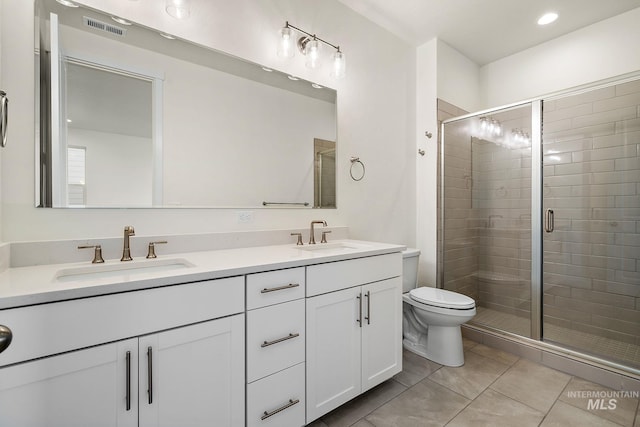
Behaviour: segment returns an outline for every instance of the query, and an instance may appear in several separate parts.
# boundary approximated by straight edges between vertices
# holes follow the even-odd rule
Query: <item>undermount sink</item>
[[[138,274],[160,273],[174,270],[194,267],[193,264],[184,259],[178,258],[163,259],[143,260],[128,262],[117,262],[101,264],[94,264],[85,266],[68,268],[58,270],[55,276],[55,281],[61,282],[65,282],[85,280],[92,280],[120,276],[128,276]]]
[[[347,252],[354,252],[352,251],[367,249],[370,245],[359,244],[351,242],[334,242],[330,243],[319,243],[314,245],[302,246],[296,247],[301,250],[313,252],[332,252],[336,253]]]

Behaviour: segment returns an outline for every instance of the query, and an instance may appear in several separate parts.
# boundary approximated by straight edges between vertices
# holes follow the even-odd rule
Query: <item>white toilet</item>
[[[403,346],[408,350],[442,365],[455,367],[464,365],[464,357],[460,325],[472,319],[476,315],[475,301],[467,296],[446,290],[429,287],[417,287],[418,262],[420,251],[416,249],[408,249],[403,252]]]

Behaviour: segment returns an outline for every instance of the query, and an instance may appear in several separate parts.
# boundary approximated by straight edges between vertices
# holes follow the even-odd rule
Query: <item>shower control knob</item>
[[[8,348],[12,340],[12,331],[7,327],[3,325],[0,325],[0,353],[1,353],[7,348]]]

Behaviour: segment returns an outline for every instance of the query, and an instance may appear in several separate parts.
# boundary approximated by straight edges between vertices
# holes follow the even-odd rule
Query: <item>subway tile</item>
[[[571,220],[571,228],[573,231],[598,232],[635,232],[636,221],[612,221],[592,220],[588,221],[582,220]]]
[[[607,124],[613,122],[621,122],[637,118],[636,105],[627,107],[585,115],[572,118],[572,126],[575,128],[580,128],[590,126],[594,126],[602,124]],[[618,130],[617,125],[615,130]]]
[[[595,185],[574,186],[570,188],[570,195],[573,196],[584,197],[610,195],[633,195],[637,194],[637,184],[633,182],[628,182],[626,183],[601,184]]]
[[[609,281],[593,280],[593,289],[597,291],[611,293],[615,294],[624,295],[628,297],[635,297],[640,298],[640,285],[636,285],[627,283],[621,283]],[[636,304],[636,311],[638,308]]]
[[[616,133],[617,127],[617,122],[610,122],[577,128],[570,126],[566,129],[559,130],[552,132],[548,129],[545,129],[543,133],[543,141],[548,142],[557,142],[584,139],[608,135]]]
[[[640,158],[636,157],[626,157],[628,158],[615,159],[615,170],[625,170],[640,169]]]
[[[582,161],[573,163],[569,162],[566,164],[560,164],[555,166],[555,175],[565,175],[584,174],[594,172],[610,172],[615,170],[615,161],[611,159],[612,160],[588,161]]]
[[[630,119],[619,121],[615,123],[615,129],[616,133],[623,133],[640,131],[640,117],[635,119]]]
[[[615,208],[640,208],[640,198],[636,195],[632,196],[615,196]]]
[[[588,255],[571,254],[570,264],[575,265],[619,270],[632,271],[636,271],[635,259],[628,258],[608,257],[604,257]]]
[[[555,111],[550,111],[544,108],[543,117],[543,122],[546,129],[548,123],[550,123],[566,119],[571,119],[578,116],[583,116],[591,114],[594,112],[594,103],[586,103],[560,109],[556,109]]]
[[[640,105],[640,92],[634,92],[622,95],[611,98],[604,100],[597,101],[592,104],[594,113],[599,112],[614,110],[621,110],[630,107],[634,108]]]
[[[594,138],[589,138],[587,139],[580,139],[568,141],[556,142],[551,142],[543,141],[543,152],[545,155],[550,154],[562,153],[576,151],[585,150],[589,150],[595,148],[593,145]]]
[[[597,137],[593,138],[593,148],[595,149],[611,147],[618,146],[629,146],[640,142],[640,132],[636,131],[634,132],[618,133],[610,135],[602,136]]]
[[[602,316],[595,314],[591,316],[591,320],[594,326],[600,327],[604,329],[609,329],[616,332],[621,333],[625,333],[631,335],[635,337],[640,335],[640,322],[627,322],[620,320]]]
[[[557,109],[569,108],[576,105],[587,103],[589,103],[600,100],[614,97],[617,94],[614,86],[588,91],[580,94],[572,95],[557,99],[555,101]]]
[[[598,304],[603,304],[623,308],[634,308],[634,303],[627,297],[622,295],[612,294],[597,291],[575,288],[571,290],[571,298],[581,300],[578,304],[582,304],[585,301],[599,303],[594,305],[589,305],[587,308],[597,313]],[[638,321],[640,326],[640,318],[639,316]]]
[[[616,96],[620,96],[638,92],[640,92],[640,80],[638,79],[632,81],[624,83],[619,84],[615,86],[615,92]]]
[[[610,172],[592,173],[590,183],[595,185],[602,184],[610,184],[627,183],[636,182],[640,181],[640,170],[632,170],[628,171],[618,171]]]
[[[573,162],[584,162],[600,160],[615,159],[620,159],[632,156],[636,156],[637,149],[636,149],[635,145],[626,145],[622,146],[616,146],[591,150],[586,150],[574,152],[572,154]]]

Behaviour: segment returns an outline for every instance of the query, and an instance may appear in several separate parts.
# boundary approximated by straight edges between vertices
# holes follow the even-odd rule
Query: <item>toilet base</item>
[[[426,358],[432,361],[446,366],[457,367],[464,365],[464,355],[461,332],[460,326],[438,326],[430,325],[426,333],[421,333],[411,339],[403,338],[403,347],[407,350]]]

